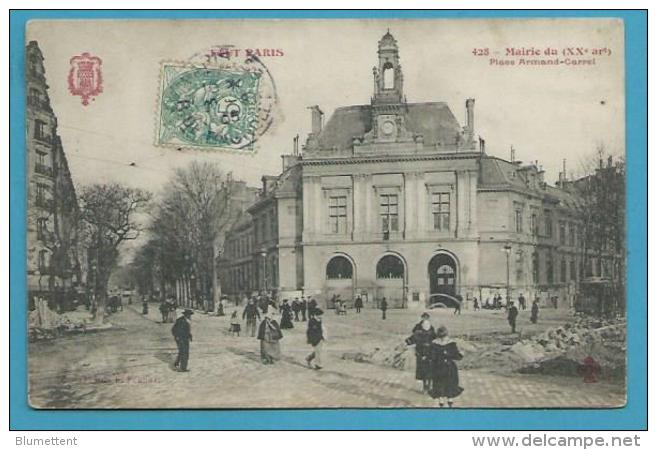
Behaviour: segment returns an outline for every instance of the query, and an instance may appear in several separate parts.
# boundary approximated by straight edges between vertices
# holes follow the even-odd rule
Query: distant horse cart
[[[119,309],[123,312],[123,306],[122,297],[119,295],[111,295],[108,300],[107,306],[107,310],[112,313],[116,313]]]
[[[594,315],[605,316],[613,314],[619,311],[622,307],[619,296],[614,289],[610,279],[599,277],[590,277],[583,279],[580,283],[580,288],[574,302],[575,312]]]

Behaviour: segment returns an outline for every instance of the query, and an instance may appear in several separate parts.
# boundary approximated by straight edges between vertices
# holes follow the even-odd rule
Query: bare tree
[[[152,238],[148,245],[152,246],[151,257],[158,258],[163,283],[168,282],[171,287],[177,283],[188,306],[192,306],[190,302],[192,298],[203,308],[212,309],[220,290],[216,276],[215,257],[215,245],[218,238],[233,222],[236,216],[236,212],[231,201],[232,189],[232,182],[226,179],[216,164],[193,162],[188,167],[177,170],[165,190],[151,226]]]
[[[125,241],[137,239],[142,229],[135,216],[150,202],[151,194],[142,190],[124,187],[115,183],[110,184],[96,184],[84,188],[80,196],[81,219],[87,224],[90,266],[93,276],[95,304],[92,309],[95,321],[103,321],[104,317],[107,298],[107,288],[109,279],[118,257],[120,244]]]

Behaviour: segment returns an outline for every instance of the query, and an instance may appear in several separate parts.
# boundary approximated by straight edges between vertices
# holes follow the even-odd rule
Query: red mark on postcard
[[[68,77],[68,87],[71,94],[75,96],[81,96],[83,106],[89,105],[89,99],[100,94],[103,90],[102,83],[102,74],[101,70],[102,60],[98,57],[85,52],[80,55],[74,56],[70,61],[71,66]]]

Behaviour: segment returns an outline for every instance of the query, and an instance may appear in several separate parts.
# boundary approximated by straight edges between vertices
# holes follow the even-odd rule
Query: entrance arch
[[[430,295],[439,294],[446,294],[452,296],[457,295],[458,269],[457,259],[450,254],[445,252],[441,252],[433,256],[429,262],[428,266],[430,289]]]
[[[355,269],[355,264],[349,255],[340,253],[331,256],[326,265],[325,293],[326,297],[326,306],[329,308],[334,308],[336,303],[333,301],[339,297],[349,303],[353,302],[354,295]]]
[[[376,267],[376,283],[377,287],[376,298],[379,302],[384,296],[390,307],[405,307],[406,301],[406,264],[399,254],[389,253],[382,256],[378,261]]]

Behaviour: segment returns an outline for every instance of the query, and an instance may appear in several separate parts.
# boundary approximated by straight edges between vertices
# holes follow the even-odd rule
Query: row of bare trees
[[[221,292],[216,273],[216,256],[219,237],[231,224],[235,214],[232,198],[231,182],[216,165],[205,162],[193,162],[186,167],[178,169],[165,187],[161,196],[154,206],[148,240],[138,251],[132,263],[139,291],[148,295],[158,294],[161,298],[168,295],[175,296],[180,304],[212,310]]]

